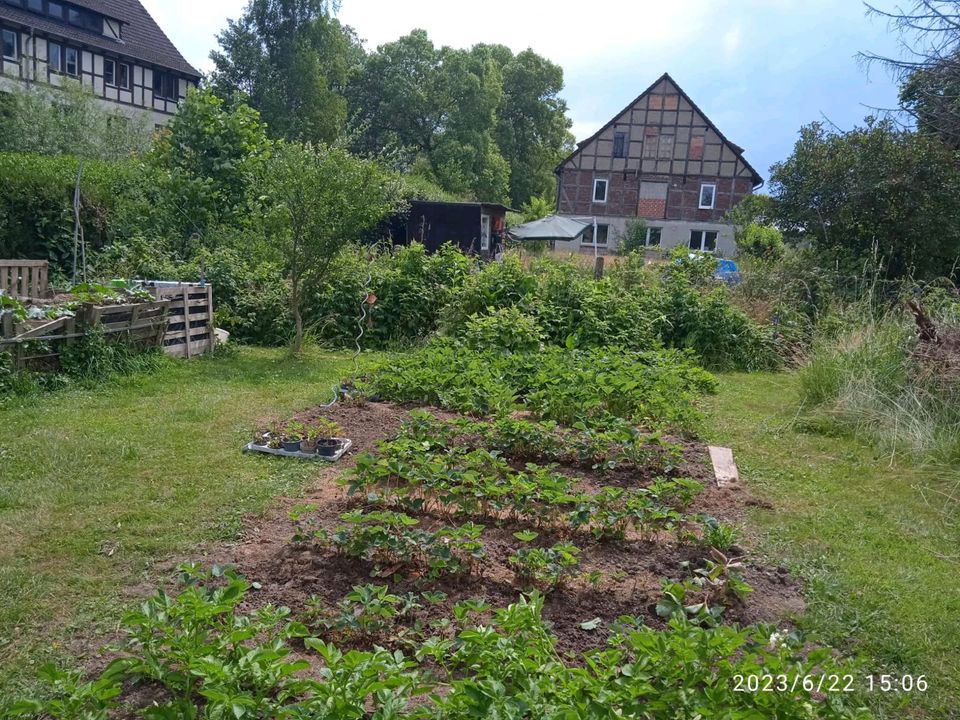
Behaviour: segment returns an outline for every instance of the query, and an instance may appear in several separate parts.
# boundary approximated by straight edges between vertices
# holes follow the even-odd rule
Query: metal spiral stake
[[[359,358],[362,352],[361,341],[367,329],[372,327],[372,309],[377,300],[377,296],[369,290],[372,282],[372,263],[375,256],[374,252],[377,242],[369,245],[367,254],[368,264],[368,272],[363,288],[364,297],[360,302],[360,313],[357,321],[358,333],[355,339],[355,351],[352,358],[353,366],[353,380],[359,373]],[[333,387],[333,401],[321,406],[327,408],[332,407],[338,402],[342,389],[342,385],[338,384]]]

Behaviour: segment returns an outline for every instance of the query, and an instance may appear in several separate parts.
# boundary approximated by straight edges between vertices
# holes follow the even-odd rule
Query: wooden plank
[[[24,260],[20,259],[14,260],[4,259],[0,259],[0,268],[7,267],[45,267],[49,264],[47,260]]]
[[[24,331],[12,339],[17,342],[21,342],[28,339],[36,339],[54,330],[64,326],[66,318],[62,317],[47,322],[34,328]]]
[[[183,288],[182,295],[183,299],[184,315],[185,319],[188,320],[189,311],[188,310],[189,305],[188,292],[187,288]],[[189,341],[185,345],[185,357],[190,360],[191,357],[191,349]]]
[[[13,311],[5,311],[0,318],[0,337],[7,338],[14,336]]]
[[[717,486],[721,488],[739,482],[739,477],[738,469],[734,461],[732,449],[723,447],[708,446],[709,452],[715,475]]]
[[[207,285],[207,313],[209,337],[207,352],[212,353],[214,352],[216,346],[215,327],[215,320],[213,310],[213,302],[212,285]]]

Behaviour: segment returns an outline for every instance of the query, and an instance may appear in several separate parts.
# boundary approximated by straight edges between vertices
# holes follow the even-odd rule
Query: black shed
[[[413,200],[406,214],[394,218],[390,225],[391,234],[395,244],[409,244],[415,241],[423,244],[429,252],[435,251],[443,244],[449,242],[455,244],[465,253],[491,257],[502,248],[505,231],[505,216],[511,209],[504,205],[496,203],[468,202],[449,202]]]

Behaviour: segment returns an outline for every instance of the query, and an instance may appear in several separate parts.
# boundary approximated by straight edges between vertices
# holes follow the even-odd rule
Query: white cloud
[[[735,58],[741,45],[741,40],[742,34],[740,25],[737,24],[732,27],[723,35],[721,43],[725,60],[729,61]]]

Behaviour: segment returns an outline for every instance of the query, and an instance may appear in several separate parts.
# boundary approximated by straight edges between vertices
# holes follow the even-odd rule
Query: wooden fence
[[[168,283],[147,280],[146,288],[156,299],[170,302],[167,329],[162,341],[163,350],[170,356],[190,358],[214,351],[216,340],[214,329],[213,296],[212,286],[208,284]]]
[[[13,352],[16,369],[26,368],[40,370],[56,368],[59,364],[59,358],[65,347],[96,328],[108,335],[120,335],[125,342],[142,347],[156,347],[162,343],[167,327],[167,323],[170,301],[156,301],[145,303],[104,306],[84,304],[74,316],[47,320],[36,320],[14,323],[12,313],[4,313],[0,322],[0,351]]]
[[[0,289],[4,290],[8,295],[19,298],[31,298],[36,299],[48,297],[48,273],[49,265],[47,261],[35,260],[6,260],[0,259]]]

